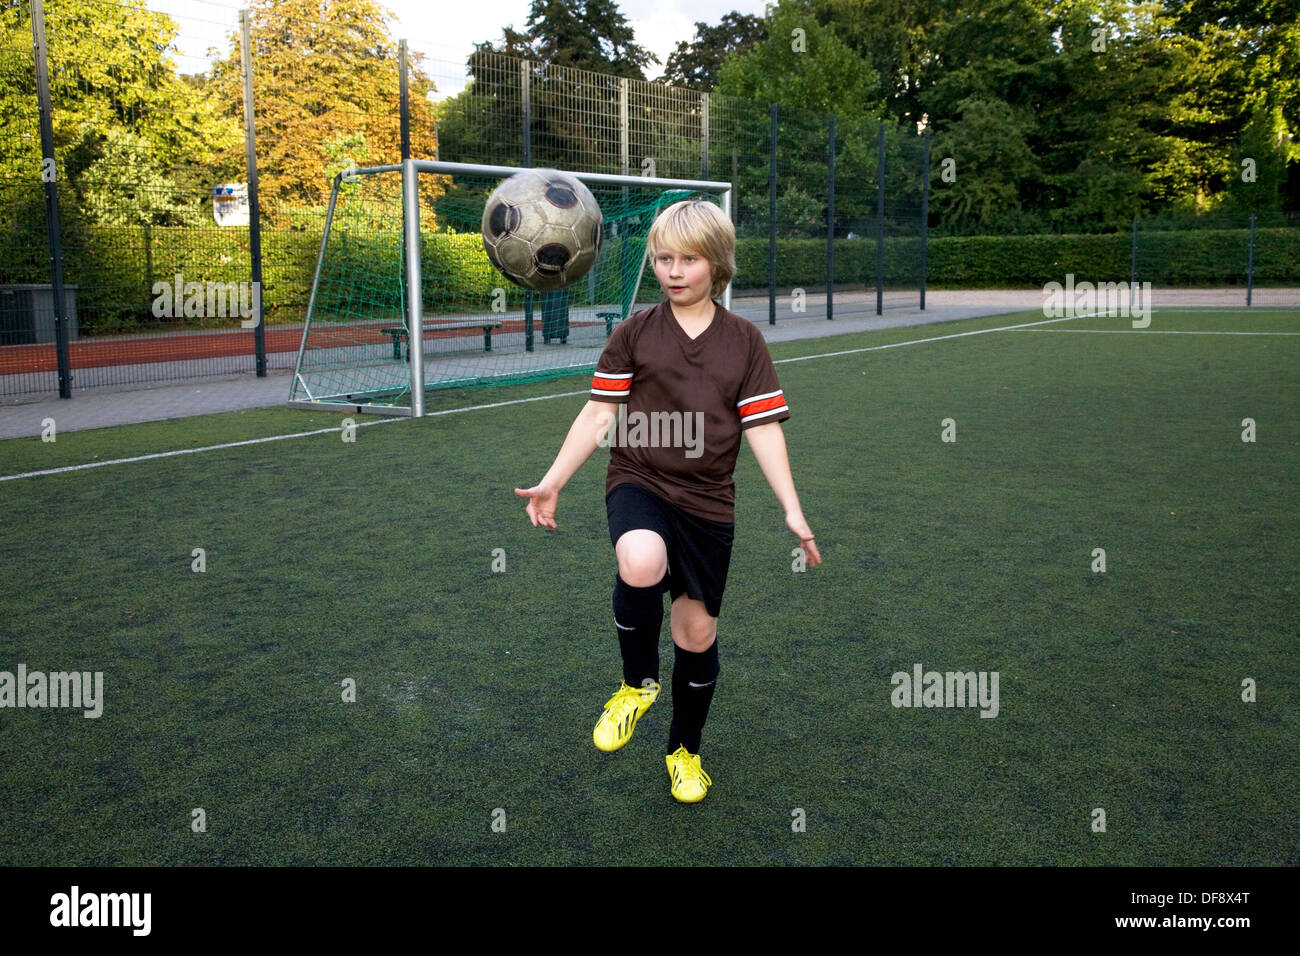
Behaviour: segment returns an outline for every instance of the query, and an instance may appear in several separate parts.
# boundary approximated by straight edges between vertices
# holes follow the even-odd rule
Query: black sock
[[[646,587],[634,587],[627,585],[617,573],[613,596],[613,610],[623,663],[623,680],[631,687],[642,687],[646,678],[659,681],[659,640],[664,614],[662,588],[658,585]]]
[[[699,754],[703,727],[706,720],[720,670],[716,638],[707,650],[698,653],[687,651],[675,645],[675,663],[672,682],[673,698],[673,718],[670,726],[668,750],[669,756],[681,745],[693,754]]]

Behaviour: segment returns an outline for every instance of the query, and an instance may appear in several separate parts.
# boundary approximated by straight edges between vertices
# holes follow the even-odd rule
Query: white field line
[[[37,477],[121,464],[199,453],[338,432],[343,431],[342,426],[309,431],[171,451],[0,476],[0,482],[24,478]],[[867,352],[989,333],[1022,329],[1027,327],[1084,318],[1096,317],[1102,313],[1090,313],[1085,315],[1063,317],[1009,326],[1004,326],[821,354],[774,360],[774,364],[778,364]],[[523,403],[589,394],[589,389],[430,412],[424,417],[430,417],[503,407]],[[408,419],[404,416],[357,422],[356,428]]]
[[[982,334],[1012,330],[1082,318],[1098,317],[1104,313],[1090,313],[1082,315],[1048,319],[1008,326],[977,330],[874,346],[775,360],[773,364],[778,364],[874,351],[916,344],[920,344]]]
[[[342,427],[319,429],[305,432],[259,438],[215,445],[170,451],[55,468],[19,474],[0,476],[0,482],[22,478],[42,476],[125,463],[135,462],[251,445],[342,431]],[[357,423],[357,427],[381,424],[399,420],[399,418],[383,418]]]
[[[1289,305],[1253,305],[1248,307],[1236,306],[1223,307],[1211,306],[1181,306],[1173,305],[1169,306],[1153,307],[1152,314],[1157,315],[1163,312],[1195,312],[1199,314],[1212,314],[1239,315],[1244,311],[1252,312],[1259,311],[1279,311],[1294,312],[1297,308],[1297,304]]]
[[[1263,335],[1298,336],[1300,332],[1272,331],[1203,331],[1181,330],[1121,329],[1034,329],[1019,329],[1020,331],[1039,332],[1074,333],[1109,334],[1130,334],[1153,335],[1163,334],[1186,335]]]
[[[42,470],[32,472],[0,476],[0,482],[30,477],[35,477],[107,466],[252,445],[290,439],[342,432],[343,426],[331,428],[325,428],[304,432],[273,436],[215,445],[169,451]],[[486,409],[515,404],[590,393],[588,390],[528,398],[461,408],[427,412],[425,417]],[[405,415],[357,422],[355,427],[363,427],[405,420],[409,420]],[[330,412],[328,408],[322,406],[322,411]]]

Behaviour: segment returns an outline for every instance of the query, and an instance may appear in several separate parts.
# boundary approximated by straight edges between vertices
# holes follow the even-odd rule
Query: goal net
[[[562,376],[593,369],[612,330],[631,313],[661,298],[645,250],[648,227],[661,210],[682,199],[710,199],[730,211],[730,184],[572,172],[595,195],[604,217],[603,240],[594,265],[585,276],[559,291],[535,292],[516,286],[495,269],[484,250],[480,227],[486,199],[503,179],[522,170],[506,167],[410,160],[402,164],[352,170],[335,178],[288,403],[295,407],[343,406],[352,410],[421,416],[426,389],[516,383]]]

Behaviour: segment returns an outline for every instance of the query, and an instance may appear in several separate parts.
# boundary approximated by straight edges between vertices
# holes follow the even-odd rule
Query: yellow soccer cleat
[[[598,721],[593,732],[593,739],[596,747],[603,752],[613,752],[625,745],[630,739],[637,722],[655,701],[660,690],[660,684],[652,682],[643,687],[634,688],[621,681],[620,689],[606,702],[604,711]]]
[[[670,776],[672,796],[680,802],[693,803],[703,800],[712,781],[708,774],[703,771],[700,765],[700,755],[689,753],[684,746],[680,746],[674,753],[665,758]]]

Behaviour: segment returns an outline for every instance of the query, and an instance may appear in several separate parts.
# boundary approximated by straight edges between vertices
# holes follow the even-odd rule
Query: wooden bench
[[[482,328],[484,335],[484,351],[491,351],[491,331],[501,327],[502,321],[482,320],[480,321],[441,322],[434,323],[426,322],[422,327],[424,332],[474,328]],[[383,333],[389,335],[392,339],[394,360],[401,360],[401,341],[407,338],[407,329],[403,327],[391,327],[382,329]],[[409,362],[409,347],[407,358]]]

